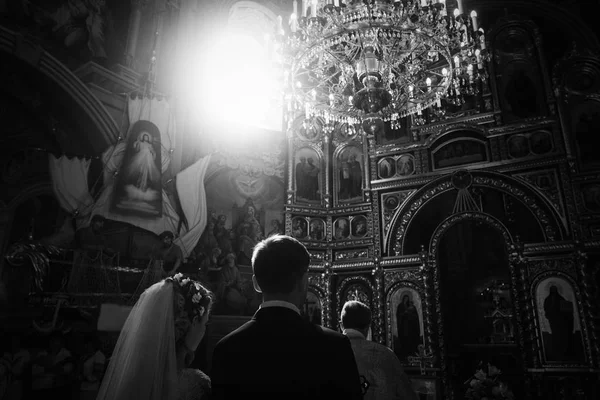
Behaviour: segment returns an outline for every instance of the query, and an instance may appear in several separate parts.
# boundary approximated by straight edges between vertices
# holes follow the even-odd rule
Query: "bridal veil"
[[[133,399],[156,400],[171,400],[176,398],[178,378],[176,358],[174,316],[173,285],[172,281],[161,281],[148,288],[141,296],[127,318],[119,337],[98,394],[97,400],[129,400]]]

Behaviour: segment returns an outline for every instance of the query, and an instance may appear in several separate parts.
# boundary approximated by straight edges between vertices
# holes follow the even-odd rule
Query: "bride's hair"
[[[185,277],[180,272],[174,276],[166,279],[167,282],[172,281],[174,293],[173,299],[175,327],[175,339],[177,352],[183,354],[183,363],[187,366],[193,361],[194,355],[194,351],[188,348],[185,344],[184,340],[191,327],[195,320],[199,321],[205,314],[209,312],[214,300],[213,294],[198,282]],[[182,368],[181,362],[178,362],[178,369]]]
[[[182,354],[189,354],[191,350],[187,349],[184,340],[194,321],[198,321],[209,311],[213,301],[213,294],[199,283],[179,274],[152,285],[142,294],[131,311],[121,331],[98,395],[97,400],[124,400],[137,398],[147,400],[171,400],[176,396],[179,370],[183,367],[177,360],[177,354],[182,348],[187,350]]]

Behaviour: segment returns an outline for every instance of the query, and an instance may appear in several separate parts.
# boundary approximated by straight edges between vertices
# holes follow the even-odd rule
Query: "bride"
[[[205,334],[208,317],[213,300],[213,294],[197,282],[176,274],[151,286],[140,297],[127,318],[119,337],[98,394],[97,400],[120,400],[133,399],[156,400],[195,400],[206,399],[210,393],[210,378],[200,371],[186,368],[194,360],[194,352]]]

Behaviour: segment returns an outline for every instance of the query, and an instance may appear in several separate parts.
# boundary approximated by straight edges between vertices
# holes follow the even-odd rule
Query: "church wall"
[[[600,60],[598,41],[572,13],[563,15],[557,6],[541,7],[538,1],[516,6],[486,0],[477,5],[493,56],[487,67],[487,83],[462,106],[446,104],[443,112],[428,112],[403,120],[400,130],[387,127],[371,137],[352,126],[338,126],[328,132],[319,117],[306,121],[302,115],[288,123],[282,145],[273,131],[259,153],[249,155],[223,144],[213,161],[206,182],[208,205],[217,217],[225,215],[225,230],[231,231],[241,273],[247,278],[251,273],[247,262],[239,263],[241,243],[251,243],[272,232],[284,232],[304,241],[311,254],[310,297],[305,312],[322,324],[338,330],[340,308],[347,299],[360,299],[373,309],[372,339],[395,349],[410,374],[419,374],[419,361],[408,359],[422,343],[427,356],[426,372],[440,379],[449,397],[458,391],[450,376],[474,372],[474,364],[459,364],[450,352],[443,299],[448,290],[479,290],[484,298],[488,289],[511,303],[503,310],[512,314],[491,316],[498,323],[480,336],[499,343],[462,343],[474,361],[478,353],[495,358],[500,348],[512,365],[506,375],[526,374],[521,390],[534,398],[547,397],[546,387],[569,391],[580,384],[581,397],[595,398],[590,382],[600,368],[597,319],[599,296],[600,224],[600,165],[593,136],[600,127]],[[42,44],[72,70],[92,60],[107,67],[121,63],[141,74],[148,72],[152,60],[154,15],[147,3],[141,14],[138,44],[126,58],[127,39],[112,40],[101,62],[86,43],[66,42],[60,36]],[[472,222],[496,231],[502,238],[501,246],[492,249],[505,270],[489,268],[490,280],[464,288],[448,288],[448,270],[467,263],[468,251],[450,253],[446,232],[456,232]],[[544,302],[553,284],[573,310],[573,355],[565,355],[552,344],[552,321],[545,317]],[[119,134],[105,115],[90,136],[95,156]],[[28,104],[31,113],[43,120],[35,130],[52,130],[50,122],[22,84],[9,94]],[[57,129],[58,149],[63,149],[89,125]],[[195,160],[208,151],[200,139],[177,154],[183,160]],[[173,73],[160,57],[156,70],[158,87],[168,89]],[[399,343],[398,320],[407,317],[412,332],[408,349]],[[206,10],[219,11],[219,23],[224,21],[232,2],[206,3]],[[128,9],[119,11],[122,33],[131,28],[133,14]],[[5,182],[6,204],[24,188]],[[267,7],[277,14],[290,7],[284,2],[268,2]],[[169,55],[169,39],[159,39],[156,50]],[[103,101],[120,105],[111,110],[114,121],[124,105],[108,98]],[[49,182],[42,167],[36,169],[36,180]],[[249,227],[257,232],[248,242],[241,230]],[[165,23],[172,29],[178,18],[173,12]],[[104,115],[100,100],[87,105]],[[16,173],[7,156],[5,176]],[[448,267],[440,257],[443,250],[453,264]],[[456,249],[467,241],[457,233]],[[257,223],[243,221],[250,212]],[[116,92],[95,91],[109,97]],[[560,376],[571,377],[558,384]],[[72,104],[63,98],[57,103]],[[146,2],[133,2],[133,8]]]

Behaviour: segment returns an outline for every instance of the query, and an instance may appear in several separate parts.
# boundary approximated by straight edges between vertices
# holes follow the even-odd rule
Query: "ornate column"
[[[383,334],[385,327],[385,316],[383,310],[385,301],[384,297],[385,287],[383,266],[382,268],[379,257],[374,257],[374,266],[372,273],[375,283],[376,292],[373,294],[377,297],[374,301],[377,311],[377,313],[373,319],[376,319],[376,325],[372,323],[371,328],[374,335],[374,339],[379,343],[385,345],[384,334]]]

